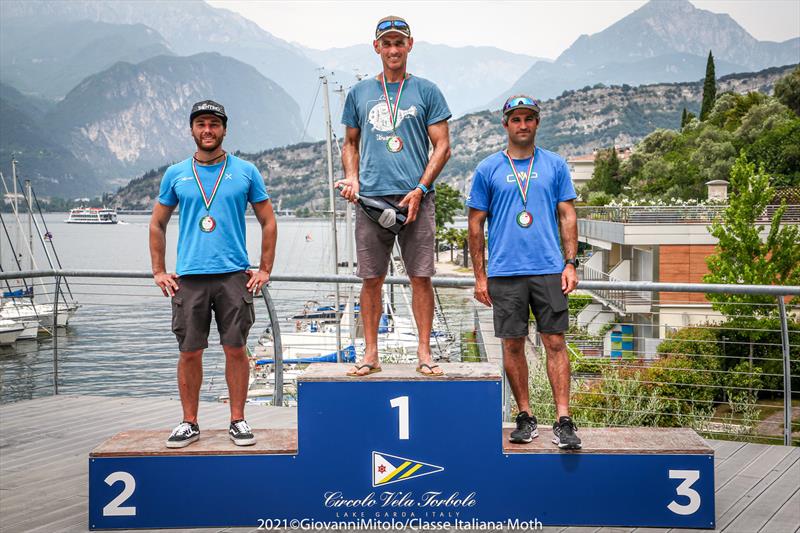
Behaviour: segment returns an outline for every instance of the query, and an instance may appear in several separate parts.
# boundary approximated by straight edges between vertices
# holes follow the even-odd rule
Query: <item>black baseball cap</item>
[[[212,100],[204,100],[196,103],[193,105],[190,115],[190,126],[196,117],[201,115],[210,114],[218,117],[222,120],[223,126],[227,127],[227,116],[225,112],[224,106]]]

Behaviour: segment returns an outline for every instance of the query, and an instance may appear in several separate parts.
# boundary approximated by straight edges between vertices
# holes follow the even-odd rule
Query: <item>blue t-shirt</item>
[[[193,174],[191,158],[170,166],[163,176],[158,199],[159,203],[168,206],[180,205],[176,273],[180,275],[225,273],[246,270],[249,266],[246,244],[245,210],[247,202],[256,203],[269,199],[262,176],[253,164],[228,154],[228,163],[210,210],[206,210],[204,201]],[[206,195],[210,198],[223,164],[209,165],[195,165]],[[202,231],[199,224],[202,218],[210,214],[216,222],[215,230],[207,233]]]
[[[443,95],[433,82],[411,75],[405,81],[397,114],[396,131],[403,143],[403,149],[397,153],[388,152],[386,142],[393,134],[389,110],[384,97],[382,82],[374,78],[365,79],[355,85],[348,93],[344,107],[341,121],[345,126],[361,129],[360,164],[359,173],[360,193],[366,196],[376,196],[408,193],[417,185],[427,165],[430,144],[427,129],[430,125],[449,119],[451,114]],[[400,83],[387,83],[387,91],[393,110]]]
[[[527,211],[533,215],[533,222],[529,228],[523,228],[517,223],[516,217],[524,208],[515,177],[503,152],[498,152],[484,159],[477,167],[473,177],[471,191],[466,203],[468,207],[488,212],[488,244],[489,250],[488,277],[553,274],[562,272],[564,266],[559,237],[557,203],[577,198],[565,159],[552,152],[536,146],[534,166],[528,190]],[[523,177],[530,163],[529,158],[524,160],[513,160],[518,173]]]

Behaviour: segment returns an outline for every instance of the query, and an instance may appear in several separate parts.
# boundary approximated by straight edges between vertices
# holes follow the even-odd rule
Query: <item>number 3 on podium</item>
[[[392,408],[398,408],[399,413],[398,424],[398,432],[400,440],[409,440],[410,436],[409,425],[409,400],[408,396],[400,396],[402,397],[397,397],[390,400],[390,404]]]

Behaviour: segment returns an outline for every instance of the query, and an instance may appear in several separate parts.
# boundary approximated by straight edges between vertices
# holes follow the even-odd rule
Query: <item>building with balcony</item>
[[[701,283],[708,272],[705,259],[714,252],[717,241],[709,232],[709,225],[721,215],[726,204],[699,206],[653,206],[577,207],[579,241],[590,246],[582,266],[582,279],[604,281],[648,281],[670,283]],[[644,358],[654,357],[659,343],[671,331],[686,326],[717,321],[721,318],[703,294],[634,292],[633,291],[588,291],[596,302],[585,308],[578,317],[578,323],[585,326],[589,333],[596,334],[604,330],[606,324],[617,322],[634,325],[633,352]],[[800,205],[789,205],[783,219],[784,224],[800,224]],[[710,182],[709,189],[721,202],[727,199],[727,182]],[[766,238],[769,222],[778,205],[770,205],[759,219],[759,223],[767,225],[763,234]],[[606,335],[606,354],[612,354],[611,335],[615,330]]]

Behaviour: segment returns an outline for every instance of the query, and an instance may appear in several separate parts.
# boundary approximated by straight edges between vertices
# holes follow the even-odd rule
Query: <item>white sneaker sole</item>
[[[185,447],[199,440],[200,436],[196,435],[192,437],[183,441],[166,441],[166,447],[172,449]]]
[[[229,434],[229,438],[233,441],[235,445],[240,446],[248,446],[253,445],[257,442],[255,438],[245,439],[237,439],[233,437],[233,436]]]
[[[523,444],[530,443],[533,439],[539,437],[538,430],[534,430],[531,435],[531,438],[527,439],[528,440],[520,439],[514,439],[510,437],[509,438],[509,442],[519,444]]]

